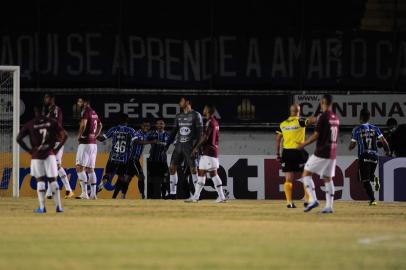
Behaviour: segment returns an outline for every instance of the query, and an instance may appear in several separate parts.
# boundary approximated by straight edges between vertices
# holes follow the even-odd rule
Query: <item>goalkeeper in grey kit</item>
[[[197,162],[196,157],[193,156],[193,150],[195,145],[200,139],[202,135],[203,125],[201,114],[192,109],[192,103],[190,99],[186,97],[182,97],[179,102],[181,112],[176,115],[174,126],[169,138],[166,148],[168,148],[170,144],[174,142],[175,147],[171,158],[169,171],[170,173],[170,194],[172,198],[176,198],[178,178],[177,172],[177,168],[184,159],[190,169],[194,184],[196,184],[198,179],[197,174]]]

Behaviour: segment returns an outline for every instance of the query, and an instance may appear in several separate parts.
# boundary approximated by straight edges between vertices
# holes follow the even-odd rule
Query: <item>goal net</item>
[[[0,66],[0,197],[19,197],[19,147],[15,140],[19,130],[20,121],[20,84],[20,68],[17,66]]]

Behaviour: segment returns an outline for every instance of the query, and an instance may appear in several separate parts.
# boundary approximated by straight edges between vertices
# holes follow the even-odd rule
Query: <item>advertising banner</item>
[[[360,110],[363,108],[367,108],[371,113],[371,123],[378,125],[385,125],[388,118],[398,118],[405,117],[406,113],[406,95],[392,95],[367,94],[363,95],[334,95],[333,111],[340,117],[341,125],[358,125],[359,123]],[[308,94],[304,95],[294,95],[294,102],[300,104],[302,108],[302,112],[304,116],[308,116],[316,114],[320,111],[319,102],[322,95],[317,95]]]
[[[228,95],[224,94],[204,95],[188,95],[192,100],[194,109],[201,112],[205,104],[211,104],[215,105],[217,110],[216,115],[222,125],[227,125],[242,126],[248,124],[261,124],[275,123],[281,121],[281,112],[286,112],[289,105],[289,95],[279,95],[263,94],[259,95],[249,94],[244,94],[240,95],[234,94]],[[180,112],[179,101],[182,95],[167,95],[163,93],[158,94],[116,93],[111,90],[108,94],[104,92],[87,93],[90,99],[92,107],[97,113],[105,126],[117,124],[115,116],[120,112],[128,114],[131,123],[136,123],[145,118],[150,119],[162,117],[167,121],[167,124],[172,125],[176,114]],[[78,126],[80,114],[80,110],[76,105],[77,98],[86,93],[71,92],[64,94],[56,94],[56,104],[61,107],[64,115],[64,125],[67,127]],[[41,101],[41,94],[34,92],[21,92],[22,103],[21,108],[21,122],[23,123],[29,120],[33,117],[33,105]]]
[[[224,188],[230,199],[266,199],[281,200],[285,199],[283,188],[284,179],[279,162],[273,156],[253,155],[240,156],[234,155],[223,155],[219,157],[220,162],[219,175],[225,184]],[[382,190],[376,195],[379,200],[388,201],[406,201],[406,182],[403,177],[406,173],[406,158],[386,159],[380,160],[380,168],[375,173],[380,175]],[[352,156],[339,156],[337,160],[336,175],[333,180],[336,187],[335,200],[368,200],[362,185],[358,180],[357,159]],[[24,153],[21,158],[20,179],[20,196],[36,196],[36,180],[30,176],[30,157]],[[74,153],[66,153],[64,157],[63,164],[76,194],[81,193],[74,164],[75,157]],[[98,183],[101,179],[108,156],[105,152],[97,156],[96,169]],[[111,198],[116,179],[115,177],[97,197],[101,198]],[[137,180],[135,177],[130,185],[127,197],[132,199],[140,198],[137,186]],[[318,175],[314,177],[318,199],[324,199],[324,186]],[[300,200],[303,196],[303,186],[297,180],[294,184],[294,191],[293,196],[295,200]],[[203,189],[202,198],[212,198],[215,194],[215,190],[208,185]],[[2,168],[1,185],[5,189],[5,183],[10,182],[5,173],[9,168]]]

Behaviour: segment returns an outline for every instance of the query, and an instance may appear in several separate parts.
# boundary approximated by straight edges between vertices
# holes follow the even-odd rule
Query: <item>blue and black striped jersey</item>
[[[149,132],[145,132],[141,130],[138,130],[133,140],[131,152],[131,159],[134,160],[139,160],[143,152],[144,148],[145,145],[136,143],[136,140],[141,141],[146,141],[150,138],[150,134]]]
[[[378,155],[378,151],[377,140],[381,138],[383,136],[382,133],[379,128],[375,126],[368,123],[365,123],[353,129],[352,136],[351,140],[357,143],[358,149],[358,156],[362,155],[364,153],[368,153],[376,155]]]
[[[155,131],[151,133],[151,138],[157,140],[157,143],[151,145],[150,153],[150,157],[149,157],[152,161],[159,162],[167,162],[166,147],[169,137],[170,136],[168,132],[164,131],[161,132]]]
[[[136,137],[136,133],[134,129],[130,127],[123,125],[120,125],[113,127],[106,132],[103,136],[105,138],[112,138],[112,148],[109,156],[109,160],[122,163],[127,163],[129,159],[131,152],[131,144],[132,140]]]

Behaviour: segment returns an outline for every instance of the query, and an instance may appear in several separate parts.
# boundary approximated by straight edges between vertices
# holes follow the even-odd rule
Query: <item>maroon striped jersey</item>
[[[55,145],[59,140],[59,133],[63,132],[63,128],[59,125],[57,121],[41,115],[33,119],[25,124],[20,131],[19,137],[24,137],[29,136],[30,143],[32,148],[32,159],[45,159],[49,156],[55,154],[53,148],[54,150]]]
[[[79,141],[80,144],[96,144],[96,134],[98,123],[100,123],[100,121],[96,112],[89,106],[87,108],[86,106],[82,112],[81,120],[86,119],[87,121],[84,132],[83,131],[82,137]]]
[[[328,110],[319,115],[315,131],[319,134],[316,145],[315,156],[322,158],[331,159],[336,159],[336,155],[338,135],[340,121],[338,117],[332,111]]]
[[[207,137],[207,141],[202,145],[202,149],[203,155],[209,156],[217,158],[218,156],[218,151],[219,131],[219,124],[217,120],[213,115],[211,118],[207,120],[205,127],[204,133]]]

